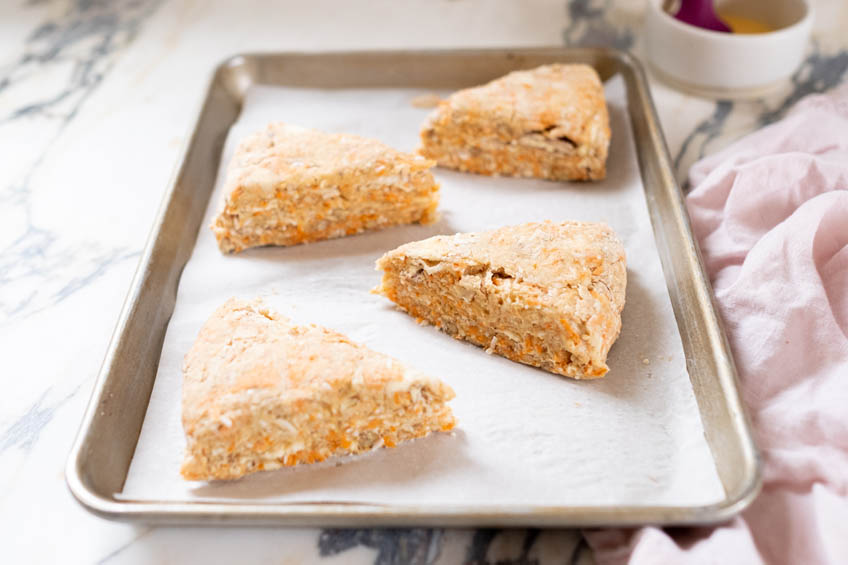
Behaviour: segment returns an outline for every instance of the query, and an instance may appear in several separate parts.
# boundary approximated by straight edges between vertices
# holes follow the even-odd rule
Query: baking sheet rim
[[[321,52],[315,53],[296,52],[241,54],[227,58],[214,69],[168,189],[165,194],[116,327],[66,468],[66,481],[74,497],[89,511],[104,518],[159,523],[204,524],[238,523],[308,525],[472,525],[585,526],[649,524],[700,524],[725,520],[744,509],[755,498],[761,487],[760,459],[753,442],[749,424],[736,387],[736,375],[726,338],[712,302],[711,293],[686,215],[682,197],[670,169],[668,154],[641,64],[631,55],[611,48],[543,48],[524,48]],[[386,506],[354,503],[260,504],[193,502],[153,502],[118,499],[95,490],[84,478],[90,442],[95,441],[90,432],[104,398],[104,390],[112,377],[115,358],[129,324],[135,316],[139,297],[146,283],[153,256],[203,120],[204,110],[220,88],[240,102],[249,85],[263,82],[258,75],[262,61],[270,58],[286,60],[333,58],[350,59],[385,59],[393,57],[470,56],[515,58],[523,56],[580,61],[586,59],[616,66],[616,72],[631,71],[625,78],[629,113],[637,107],[652,139],[643,141],[636,134],[637,124],[632,123],[637,144],[650,143],[658,160],[666,190],[670,192],[673,207],[671,211],[690,243],[697,263],[695,286],[703,307],[706,299],[711,320],[709,340],[723,364],[717,377],[725,387],[722,396],[732,417],[742,421],[737,423],[742,450],[749,456],[744,462],[746,475],[743,486],[732,493],[718,503],[702,506],[599,506],[585,507],[507,506],[495,510],[466,506]],[[653,223],[657,205],[650,198],[646,198]],[[641,175],[645,173],[642,152],[637,150]],[[694,386],[696,399],[701,408],[700,392]],[[710,442],[711,453],[716,460],[714,446]],[[667,273],[668,267],[663,257],[663,270]]]

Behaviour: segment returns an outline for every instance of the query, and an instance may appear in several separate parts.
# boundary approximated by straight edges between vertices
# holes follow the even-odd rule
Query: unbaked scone
[[[621,312],[625,303],[626,269],[624,248],[610,227],[600,223],[562,222],[525,223],[484,232],[439,236],[406,244],[386,254],[377,261],[377,269],[383,271],[382,283],[375,289],[420,321],[426,321],[458,339],[464,339],[510,359],[576,379],[600,378],[608,372],[606,357],[621,328]]]
[[[439,189],[430,170],[436,163],[417,155],[400,152],[378,141],[348,134],[332,134],[281,123],[272,123],[263,131],[251,135],[239,145],[229,166],[225,181],[223,206],[211,226],[222,252],[237,252],[250,247],[266,245],[286,246],[349,235],[399,224],[430,223],[435,220]]]
[[[333,455],[357,453],[424,436],[433,431],[452,429],[455,421],[447,402],[455,395],[449,386],[403,366],[400,362],[348,340],[344,335],[314,325],[299,326],[262,307],[261,303],[230,299],[210,316],[185,359],[182,404],[182,419],[187,442],[181,474],[187,480],[234,479],[253,472],[324,460]]]
[[[605,178],[605,167],[610,137],[609,121],[602,83],[593,67],[582,64],[552,64],[529,70],[513,72],[482,86],[458,91],[439,104],[422,128],[420,154],[437,161],[440,166],[479,174],[533,177],[555,180],[597,180]]]

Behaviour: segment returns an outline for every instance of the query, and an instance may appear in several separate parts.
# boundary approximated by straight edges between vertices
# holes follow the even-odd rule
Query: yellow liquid
[[[732,33],[739,34],[754,34],[767,33],[775,30],[774,28],[760,21],[748,18],[736,16],[731,14],[724,14],[719,11],[718,16],[723,21],[731,28]]]

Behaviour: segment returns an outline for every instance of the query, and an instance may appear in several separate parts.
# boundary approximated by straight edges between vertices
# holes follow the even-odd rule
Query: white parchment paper
[[[689,505],[714,503],[724,496],[706,441],[650,225],[626,108],[624,83],[616,77],[606,85],[613,134],[606,181],[587,184],[483,177],[438,169],[434,172],[442,186],[441,220],[432,226],[410,226],[290,248],[260,248],[230,256],[221,255],[207,226],[221,201],[221,173],[193,254],[181,278],[176,308],[169,326],[148,411],[121,498],[139,500],[178,501],[324,502],[341,501],[381,504],[476,504],[484,507],[570,505]],[[178,472],[185,443],[180,420],[181,362],[207,317],[230,296],[263,297],[270,306],[298,322],[324,325],[449,383],[458,395],[452,403],[459,424],[454,434],[441,434],[357,457],[253,475],[237,481],[208,483],[183,481]],[[482,349],[453,339],[429,326],[420,326],[385,299],[368,293],[380,280],[373,263],[382,253],[410,240],[547,219],[603,220],[610,224],[623,240],[627,251],[628,283],[622,333],[609,356],[610,373],[600,381],[575,381],[487,354]],[[258,87],[249,92],[243,112],[226,141],[221,170],[226,166],[239,139],[274,120],[373,137],[403,150],[414,150],[426,109],[415,108],[410,101],[426,92],[415,90],[316,90]]]

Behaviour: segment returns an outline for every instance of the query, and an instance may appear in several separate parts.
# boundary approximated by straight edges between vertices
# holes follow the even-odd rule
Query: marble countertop
[[[226,56],[244,51],[560,45],[611,45],[640,52],[639,29],[644,0],[613,1],[566,0],[378,0],[361,3],[315,0],[309,2],[158,0],[70,1],[0,2],[0,279],[0,338],[5,366],[5,392],[0,399],[0,527],[8,562],[136,563],[163,562],[403,563],[591,563],[591,556],[578,531],[410,529],[322,530],[266,528],[164,528],[111,523],[86,513],[70,496],[63,479],[64,464],[147,235],[212,67]],[[848,78],[848,8],[838,0],[818,0],[815,37],[802,68],[784,87],[764,98],[745,102],[705,100],[685,95],[652,80],[653,92],[680,181],[692,161],[777,118],[806,93],[825,90]]]

